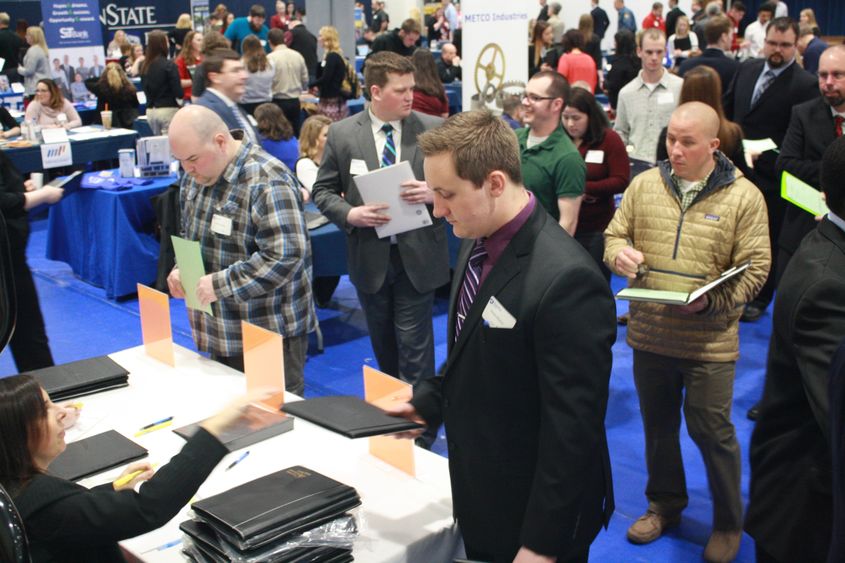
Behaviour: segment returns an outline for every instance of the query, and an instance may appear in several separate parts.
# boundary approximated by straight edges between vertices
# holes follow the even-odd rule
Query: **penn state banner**
[[[503,99],[509,95],[521,95],[527,81],[528,67],[527,37],[530,18],[529,9],[534,10],[536,4],[506,0],[463,0],[461,4],[462,14],[462,29],[463,107],[475,109],[487,108],[497,113],[501,113]]]
[[[44,32],[50,54],[50,62],[53,77],[65,93],[70,92],[72,83],[102,75],[104,62],[104,54],[101,25],[99,19],[99,0],[69,0],[63,3],[56,3],[50,0],[42,0],[41,4]]]

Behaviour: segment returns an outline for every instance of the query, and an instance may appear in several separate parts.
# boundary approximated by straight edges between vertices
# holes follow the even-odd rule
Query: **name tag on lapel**
[[[516,323],[516,319],[495,297],[491,297],[488,302],[482,314],[482,318],[491,328],[504,329],[512,329]]]
[[[349,171],[350,175],[363,175],[369,172],[367,165],[365,161],[360,159],[352,159],[350,163],[350,167]]]
[[[211,227],[211,231],[216,234],[223,236],[231,236],[233,222],[231,218],[216,214],[214,214],[212,220]]]

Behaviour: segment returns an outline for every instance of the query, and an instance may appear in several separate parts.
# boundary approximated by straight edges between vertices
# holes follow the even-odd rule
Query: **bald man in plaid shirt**
[[[308,341],[307,334],[317,327],[311,289],[312,273],[310,244],[303,214],[299,183],[282,163],[243,137],[240,131],[230,132],[219,116],[206,108],[194,105],[180,109],[169,127],[169,140],[173,156],[180,161],[185,172],[180,185],[180,202],[183,237],[200,242],[205,269],[209,273],[201,278],[196,288],[183,288],[177,266],[167,279],[173,297],[183,298],[186,291],[194,290],[202,305],[211,304],[213,316],[189,308],[189,316],[197,349],[210,353],[214,359],[243,372],[242,320],[283,335],[286,390],[302,395],[304,388],[303,371]]]

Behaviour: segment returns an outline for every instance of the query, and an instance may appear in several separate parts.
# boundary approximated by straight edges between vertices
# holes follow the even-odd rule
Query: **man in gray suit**
[[[435,219],[431,226],[380,239],[373,228],[391,221],[386,204],[365,205],[353,181],[353,176],[401,161],[409,161],[417,179],[402,184],[402,197],[407,202],[432,204],[433,194],[423,179],[423,155],[417,150],[417,135],[440,124],[443,120],[411,111],[415,69],[409,60],[393,52],[383,51],[369,57],[365,71],[365,85],[370,104],[367,110],[332,125],[329,130],[325,151],[312,194],[315,203],[328,218],[347,233],[348,267],[351,282],[355,285],[366,319],[375,355],[382,371],[414,384],[434,375],[434,356],[432,315],[434,290],[449,281],[448,252],[445,225],[442,219]]]

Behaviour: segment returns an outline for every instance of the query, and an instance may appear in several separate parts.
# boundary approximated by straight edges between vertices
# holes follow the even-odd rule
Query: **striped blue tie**
[[[455,342],[458,339],[464,322],[477,293],[480,282],[483,264],[488,255],[484,243],[484,239],[478,239],[476,242],[468,262],[464,279],[458,299],[455,333]]]
[[[391,124],[385,123],[380,129],[385,133],[386,141],[381,160],[381,167],[387,167],[396,163],[396,149],[393,134],[393,128]]]

